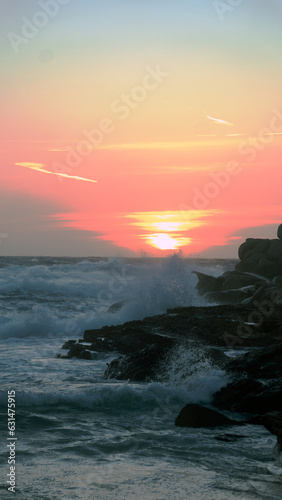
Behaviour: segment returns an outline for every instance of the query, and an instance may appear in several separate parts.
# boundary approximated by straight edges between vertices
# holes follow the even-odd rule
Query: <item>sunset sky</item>
[[[276,227],[282,221],[281,168],[282,138],[282,69],[281,62],[282,32],[281,28],[282,0],[142,0],[1,0],[1,139],[0,255],[133,256],[145,252],[153,256],[164,256],[180,248],[185,255],[212,257],[236,257],[239,244],[248,236],[276,238]]]

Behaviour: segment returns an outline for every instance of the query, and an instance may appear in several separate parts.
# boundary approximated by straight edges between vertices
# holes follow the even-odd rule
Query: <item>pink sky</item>
[[[23,17],[34,24],[41,8],[37,1],[26,2],[25,6],[14,0],[6,5],[1,23],[4,40],[2,56],[5,72],[2,95],[0,255],[135,255],[144,251],[151,255],[164,255],[180,248],[185,255],[202,255],[208,257],[236,257],[238,245],[251,233],[260,237],[276,237],[276,227],[281,221],[281,172],[282,122],[281,75],[278,50],[282,36],[277,20],[278,3],[270,1],[266,11],[253,2],[244,2],[221,18],[210,2],[204,0],[204,10],[197,5],[189,9],[180,1],[142,5],[138,1],[109,0],[106,7],[94,2],[58,4],[57,15],[45,17],[46,24],[27,40]],[[20,10],[13,10],[14,4],[20,5]]]

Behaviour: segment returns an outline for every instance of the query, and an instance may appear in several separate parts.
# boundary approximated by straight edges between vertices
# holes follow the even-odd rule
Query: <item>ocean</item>
[[[167,308],[206,305],[196,290],[197,277],[191,271],[197,270],[217,276],[234,267],[234,261],[220,260],[185,259],[176,254],[164,259],[141,257],[137,259],[100,258],[0,257],[0,314],[1,370],[2,380],[0,397],[1,467],[0,499],[12,498],[13,492],[7,490],[10,469],[8,444],[14,443],[16,464],[16,496],[20,499],[89,499],[105,500],[109,499],[192,500],[282,499],[282,474],[273,452],[277,439],[261,426],[242,426],[237,440],[238,428],[195,429],[175,427],[174,421],[182,407],[189,402],[210,403],[213,392],[228,383],[228,374],[211,364],[200,349],[179,350],[167,364],[166,372],[158,382],[137,383],[104,379],[106,363],[117,357],[117,353],[93,355],[93,360],[65,359],[57,357],[65,340],[82,338],[85,329],[121,324],[127,321],[164,313]],[[9,391],[15,391],[15,434],[9,435],[7,408]],[[226,353],[231,356],[237,355],[231,348],[226,347]],[[14,419],[10,411],[10,423]]]

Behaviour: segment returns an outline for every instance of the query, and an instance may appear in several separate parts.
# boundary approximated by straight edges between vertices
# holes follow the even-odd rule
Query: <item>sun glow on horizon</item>
[[[136,220],[130,223],[132,227],[133,225],[141,228],[147,232],[137,235],[138,238],[146,241],[149,245],[157,248],[161,250],[174,250],[191,244],[194,239],[187,237],[187,231],[200,227],[206,223],[199,219],[210,215],[210,211],[200,210],[188,210],[186,211],[151,212],[140,212],[124,216]]]
[[[191,241],[191,239],[187,238],[174,238],[171,236],[167,234],[163,233],[158,233],[160,234],[153,234],[149,236],[144,236],[144,237],[149,244],[154,246],[162,250],[175,250],[180,247],[186,245],[188,245]]]

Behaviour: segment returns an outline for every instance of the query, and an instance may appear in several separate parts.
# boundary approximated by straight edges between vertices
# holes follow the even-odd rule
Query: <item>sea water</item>
[[[15,391],[16,407],[16,477],[16,496],[21,499],[150,499],[154,500],[185,499],[233,500],[238,499],[282,499],[282,470],[273,453],[277,438],[260,426],[243,426],[239,428],[195,429],[175,427],[174,420],[186,403],[209,403],[213,393],[228,382],[227,374],[209,362],[200,348],[174,350],[158,382],[138,383],[104,380],[105,365],[117,355],[97,354],[92,361],[56,358],[65,340],[82,338],[85,329],[120,324],[127,321],[164,313],[167,308],[192,305],[197,306],[206,305],[196,291],[197,278],[191,271],[196,270],[215,275],[233,267],[233,261],[185,259],[174,255],[166,259],[30,258],[0,258],[0,308],[1,374],[2,380],[0,397],[1,413],[1,473],[0,498],[9,498],[13,493],[7,490],[9,448],[7,444],[13,442],[8,432],[7,391]]]

